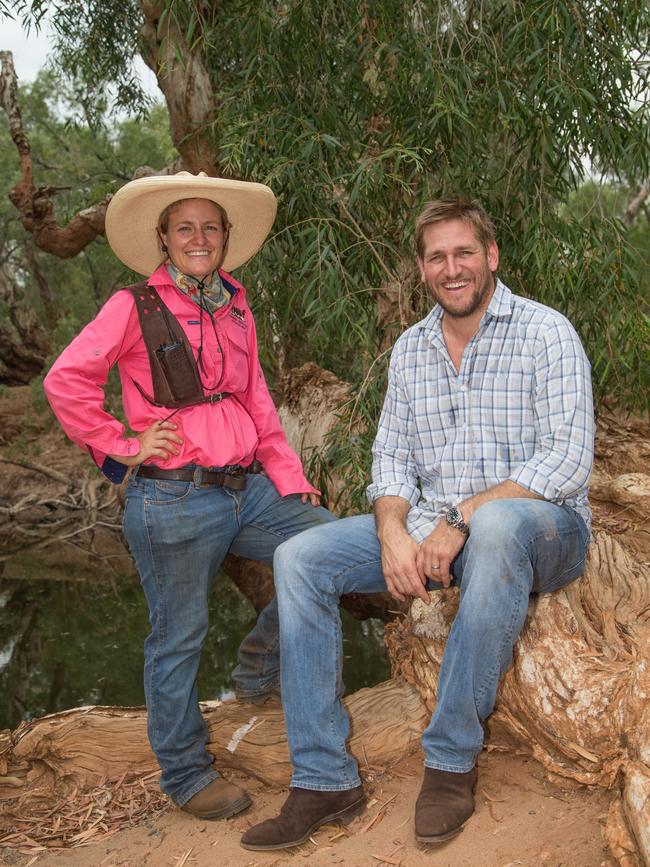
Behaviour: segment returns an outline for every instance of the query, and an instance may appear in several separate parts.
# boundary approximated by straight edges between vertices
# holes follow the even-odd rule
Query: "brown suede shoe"
[[[476,767],[465,773],[453,773],[435,769],[425,768],[423,783],[416,803],[415,814],[415,832],[417,841],[425,843],[438,843],[448,840],[460,832],[464,824],[474,811],[473,791],[477,778]]]
[[[242,836],[241,845],[248,850],[270,850],[287,848],[301,844],[320,826],[331,822],[346,825],[364,809],[366,802],[362,786],[349,790],[329,792],[292,788],[289,795],[282,808],[278,817],[267,820],[251,828]]]
[[[214,820],[227,818],[244,810],[252,804],[251,799],[246,791],[222,778],[218,778],[213,780],[180,808],[203,820]]]

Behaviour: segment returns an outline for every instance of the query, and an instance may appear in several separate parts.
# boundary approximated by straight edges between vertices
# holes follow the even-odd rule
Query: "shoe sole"
[[[418,842],[426,844],[437,844],[445,842],[456,836],[463,830],[465,823],[456,828],[443,834],[435,835],[421,835],[416,833],[415,837]]]
[[[244,811],[252,804],[251,797],[246,795],[232,802],[222,809],[208,812],[198,812],[190,810],[185,807],[181,807],[182,810],[195,817],[202,820],[214,820],[225,819]]]
[[[300,845],[308,839],[313,832],[323,825],[334,822],[341,825],[347,825],[362,812],[366,805],[365,795],[361,800],[349,806],[343,810],[334,813],[320,819],[310,827],[304,835],[292,841],[272,844],[261,845],[249,844],[242,842],[239,844],[247,850],[260,851],[276,850],[290,848]]]

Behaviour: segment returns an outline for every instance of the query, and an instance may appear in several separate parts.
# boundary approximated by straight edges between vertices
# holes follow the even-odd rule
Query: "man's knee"
[[[305,585],[312,586],[317,586],[323,574],[323,569],[319,567],[323,559],[321,552],[322,546],[321,531],[329,525],[325,523],[305,531],[285,541],[275,550],[273,564],[275,585],[279,598],[284,593],[299,589]]]
[[[528,536],[535,526],[530,516],[524,513],[530,510],[519,508],[520,500],[512,500],[505,499],[487,502],[476,511],[471,520],[470,537],[473,546],[479,546],[489,552],[495,552],[504,546],[512,544],[522,545],[526,543]]]

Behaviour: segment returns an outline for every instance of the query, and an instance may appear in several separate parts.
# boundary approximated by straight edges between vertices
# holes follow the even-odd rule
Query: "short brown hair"
[[[424,234],[427,227],[445,221],[458,219],[470,225],[474,230],[478,240],[485,250],[490,242],[495,242],[496,238],[494,225],[478,201],[464,197],[451,198],[435,200],[427,203],[417,218],[415,226],[415,244],[418,257],[423,260],[424,254]]]

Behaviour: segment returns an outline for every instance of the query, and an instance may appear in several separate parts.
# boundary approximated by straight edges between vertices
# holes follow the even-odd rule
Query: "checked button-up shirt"
[[[450,507],[507,479],[552,502],[569,505],[590,525],[591,514],[586,493],[593,460],[594,424],[590,366],[574,328],[561,313],[512,293],[500,280],[476,333],[465,349],[459,372],[453,365],[442,334],[442,310],[437,304],[427,317],[403,333],[393,347],[385,399],[373,448],[372,482],[366,491],[370,502],[382,496],[399,496],[411,502],[406,528],[418,542],[423,541]]]

